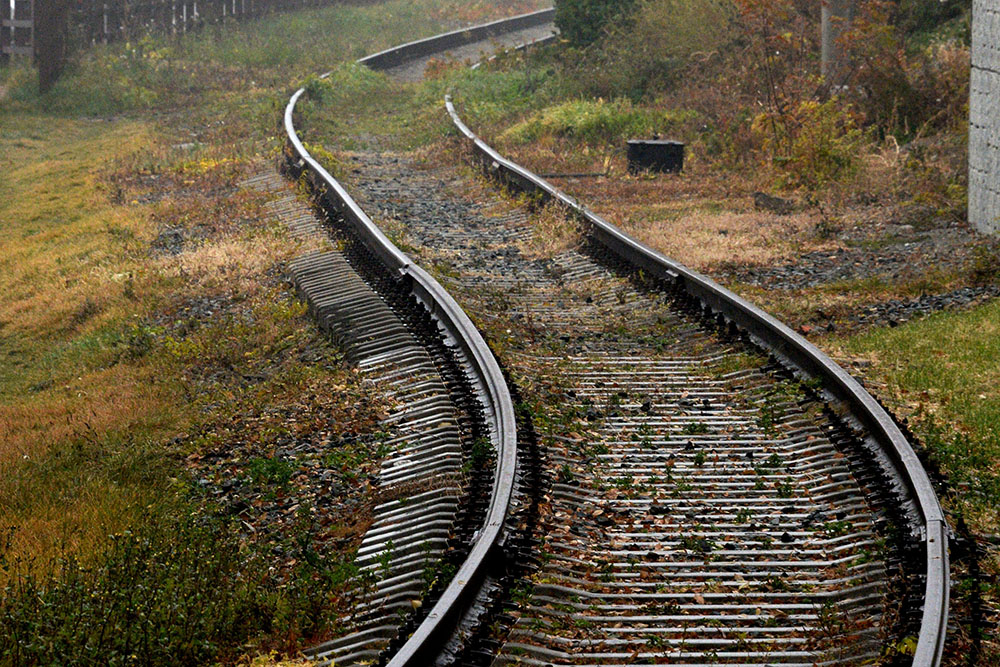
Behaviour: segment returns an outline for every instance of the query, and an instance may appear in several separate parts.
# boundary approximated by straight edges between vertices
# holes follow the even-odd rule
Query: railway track
[[[351,633],[317,648],[312,655],[339,665],[375,662],[397,665],[462,664],[596,665],[601,664],[869,664],[875,660],[930,666],[939,664],[947,615],[947,527],[926,476],[896,425],[860,386],[806,341],[722,288],[630,239],[529,172],[504,160],[465,128],[449,101],[451,116],[492,176],[549,200],[575,221],[575,243],[557,252],[532,251],[536,215],[481,191],[475,201],[447,191],[468,187],[445,168],[416,169],[407,156],[372,152],[355,155],[353,198],[310,157],[296,137],[294,110],[300,90],[285,111],[291,170],[305,175],[347,252],[347,261],[386,310],[353,309],[333,275],[348,270],[303,259],[299,284],[328,290],[309,299],[318,313],[356,333],[374,325],[367,335],[373,350],[393,338],[395,319],[416,329],[441,359],[417,373],[445,372],[432,402],[444,402],[453,387],[468,425],[439,465],[434,454],[420,459],[413,469],[453,482],[427,497],[469,498],[469,503],[450,501],[445,515],[391,506],[358,561],[371,575]],[[509,28],[514,42],[545,33],[550,12],[415,43],[365,59],[374,67],[411,79],[428,57],[461,47],[471,53]],[[534,388],[521,404],[518,433],[513,423],[514,406],[493,357],[452,296],[382,236],[364,210],[399,220],[422,264],[442,266],[441,280],[489,334],[507,367]],[[387,361],[382,381],[414,374]],[[398,556],[392,535],[414,535]],[[425,540],[438,550],[419,561]],[[422,435],[419,408],[411,438]],[[447,563],[427,576],[427,563]]]

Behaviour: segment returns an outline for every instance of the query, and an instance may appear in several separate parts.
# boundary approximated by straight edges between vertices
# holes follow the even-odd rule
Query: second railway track
[[[575,246],[537,256],[530,250],[534,215],[481,190],[474,201],[457,193],[471,187],[447,167],[419,168],[408,157],[373,150],[353,155],[353,187],[364,210],[398,221],[422,264],[442,266],[441,279],[470,313],[483,323],[510,369],[535,387],[522,409],[522,436],[534,425],[541,439],[543,485],[524,486],[526,459],[521,458],[521,488],[505,512],[521,518],[495,529],[506,547],[481,551],[492,564],[453,610],[436,605],[429,617],[435,640],[413,649],[423,631],[410,638],[411,657],[395,658],[399,664],[639,665],[644,664],[866,664],[884,657],[906,664],[916,642],[915,664],[933,666],[939,661],[947,596],[947,553],[942,554],[940,509],[901,446],[894,425],[847,381],[820,356],[775,327],[748,308],[672,265],[643,254],[578,212],[579,237]],[[454,47],[454,40],[406,47],[382,60],[412,77],[414,60]],[[538,188],[528,177],[479,146],[492,171],[521,187]],[[333,218],[355,217],[349,195],[319,185]],[[407,637],[400,636],[365,656],[386,662]],[[460,640],[435,657],[451,633],[448,627],[461,627]]]
[[[887,643],[904,640],[893,616],[906,609],[904,591],[923,588],[907,578],[890,539],[892,497],[849,429],[789,373],[737,339],[728,339],[687,304],[655,289],[645,289],[603,262],[602,252],[571,249],[537,260],[523,253],[533,231],[527,214],[491,215],[489,201],[441,197],[449,184],[398,156],[364,156],[354,161],[362,204],[400,221],[423,262],[448,266],[444,285],[497,336],[503,336],[504,358],[515,370],[553,392],[535,414],[546,457],[547,496],[538,533],[542,536],[530,576],[517,583],[497,664],[578,665],[617,664],[859,664],[879,656]],[[919,599],[909,604],[919,626]]]

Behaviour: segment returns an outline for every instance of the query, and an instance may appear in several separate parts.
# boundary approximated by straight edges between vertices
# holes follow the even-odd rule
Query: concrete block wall
[[[1000,0],[973,0],[972,63],[970,98],[969,177],[969,222],[982,232],[1000,234]]]

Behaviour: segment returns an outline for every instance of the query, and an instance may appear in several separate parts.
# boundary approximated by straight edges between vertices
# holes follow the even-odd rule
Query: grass
[[[637,108],[627,99],[619,99],[608,102],[600,99],[595,101],[587,100],[573,100],[550,106],[505,130],[500,136],[501,140],[521,144],[533,143],[546,136],[567,137],[589,144],[623,141],[627,137],[650,134],[659,129],[672,125],[666,116],[644,109]]]
[[[1000,479],[992,464],[1000,458],[1000,369],[995,361],[1000,357],[1000,304],[992,303],[966,312],[942,313],[895,328],[880,328],[846,339],[835,339],[830,342],[848,354],[871,361],[895,403],[912,418],[931,451],[954,486],[950,501],[971,523],[984,532],[1000,532]]]
[[[266,197],[236,187],[244,176],[271,169],[280,142],[276,129],[290,86],[312,74],[402,41],[522,8],[502,2],[396,2],[370,6],[340,6],[289,14],[179,38],[153,38],[81,51],[53,92],[39,96],[32,71],[20,64],[0,68],[0,324],[0,524],[7,531],[0,550],[0,615],[6,631],[0,639],[0,664],[75,662],[96,654],[109,663],[227,662],[293,655],[302,644],[329,636],[340,613],[347,608],[351,557],[366,526],[370,477],[385,449],[373,432],[382,405],[319,332],[281,279],[284,261],[311,247],[288,237],[264,207]],[[287,440],[322,444],[353,465],[332,471],[345,496],[334,500],[330,524],[316,525],[304,503],[275,529],[251,532],[228,516],[225,503],[204,490],[231,478],[255,490],[267,508],[300,491],[298,479],[311,468],[277,453]]]

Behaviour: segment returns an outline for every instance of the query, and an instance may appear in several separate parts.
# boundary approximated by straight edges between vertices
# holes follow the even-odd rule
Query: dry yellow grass
[[[789,216],[755,210],[751,195],[754,187],[750,181],[731,175],[723,179],[696,160],[689,161],[683,174],[651,176],[628,174],[624,157],[615,151],[584,151],[563,141],[551,139],[540,146],[505,146],[501,152],[539,173],[560,174],[587,173],[591,174],[606,173],[606,177],[551,177],[554,184],[584,202],[602,216],[666,255],[699,271],[710,273],[721,267],[733,265],[767,265],[791,259],[802,253],[830,248],[835,244],[817,235],[816,228],[822,217],[815,208],[801,207]]]
[[[551,258],[561,253],[578,247],[582,241],[582,237],[575,221],[566,217],[561,210],[552,206],[548,206],[532,216],[532,231],[530,237],[518,243],[518,247],[526,257],[533,259]]]
[[[15,337],[41,341],[70,326],[79,325],[81,318],[123,309],[127,300],[123,298],[124,285],[108,278],[127,271],[135,265],[130,256],[151,234],[144,209],[113,208],[97,184],[102,159],[137,148],[151,141],[148,128],[139,123],[125,122],[102,123],[17,117],[5,115],[0,117],[0,130],[4,132],[3,151],[7,159],[3,176],[3,196],[0,200],[0,274],[5,298],[0,301],[0,340]],[[91,303],[84,314],[80,309],[90,297]]]
[[[0,405],[0,465],[6,471],[14,471],[22,462],[38,460],[47,455],[52,447],[105,433],[135,429],[140,423],[148,429],[175,429],[181,426],[178,415],[171,409],[171,397],[157,380],[156,370],[149,367],[119,364],[113,367],[89,372],[62,385],[20,399],[8,400]]]
[[[232,237],[226,237],[212,243],[200,243],[173,256],[158,260],[154,265],[158,274],[169,279],[182,279],[189,289],[212,290],[223,288],[246,297],[258,294],[262,288],[259,277],[278,262],[286,260],[303,250],[319,244],[300,245],[258,235],[241,235]]]
[[[622,226],[642,241],[698,271],[708,271],[738,259],[742,264],[765,265],[796,257],[807,245],[816,250],[823,245],[809,242],[815,223],[814,215],[806,213],[783,216],[776,216],[754,211],[731,211],[715,207],[701,208],[696,205],[687,209],[666,205],[645,208],[630,215],[625,212],[614,217],[625,216]]]
[[[5,361],[0,372],[0,466],[5,471],[0,486],[0,524],[20,527],[13,537],[13,552],[44,557],[63,550],[85,549],[130,518],[129,508],[144,494],[133,486],[112,484],[98,474],[67,477],[51,488],[49,473],[73,457],[86,443],[131,430],[149,435],[183,426],[152,369],[140,364],[109,365],[106,352],[94,336],[105,324],[143,310],[134,300],[132,276],[141,272],[137,252],[153,236],[146,209],[113,207],[99,185],[99,172],[105,160],[151,142],[147,126],[129,121],[96,122],[0,115],[2,153],[5,157],[0,205],[0,312],[0,355]]]
[[[129,120],[97,121],[0,115],[0,152],[3,156],[0,207],[0,387],[0,525],[17,525],[12,552],[42,562],[63,550],[85,554],[133,520],[147,503],[162,501],[163,474],[155,472],[172,456],[162,444],[183,433],[197,416],[183,389],[199,354],[182,359],[147,354],[142,338],[156,309],[224,293],[246,300],[269,297],[266,277],[276,265],[307,247],[263,223],[262,197],[240,194],[216,198],[198,195],[199,186],[233,181],[238,172],[226,158],[185,164],[163,147],[158,128]],[[154,192],[180,185],[195,191],[194,196],[143,203],[141,186],[117,178],[116,169],[133,177],[143,169],[135,160],[142,155],[173,171],[151,185]],[[154,252],[150,247],[162,226],[198,228],[203,236],[173,255]],[[267,325],[246,334],[267,345]],[[240,353],[258,343],[240,340]],[[158,481],[142,482],[143,474],[150,474]]]

